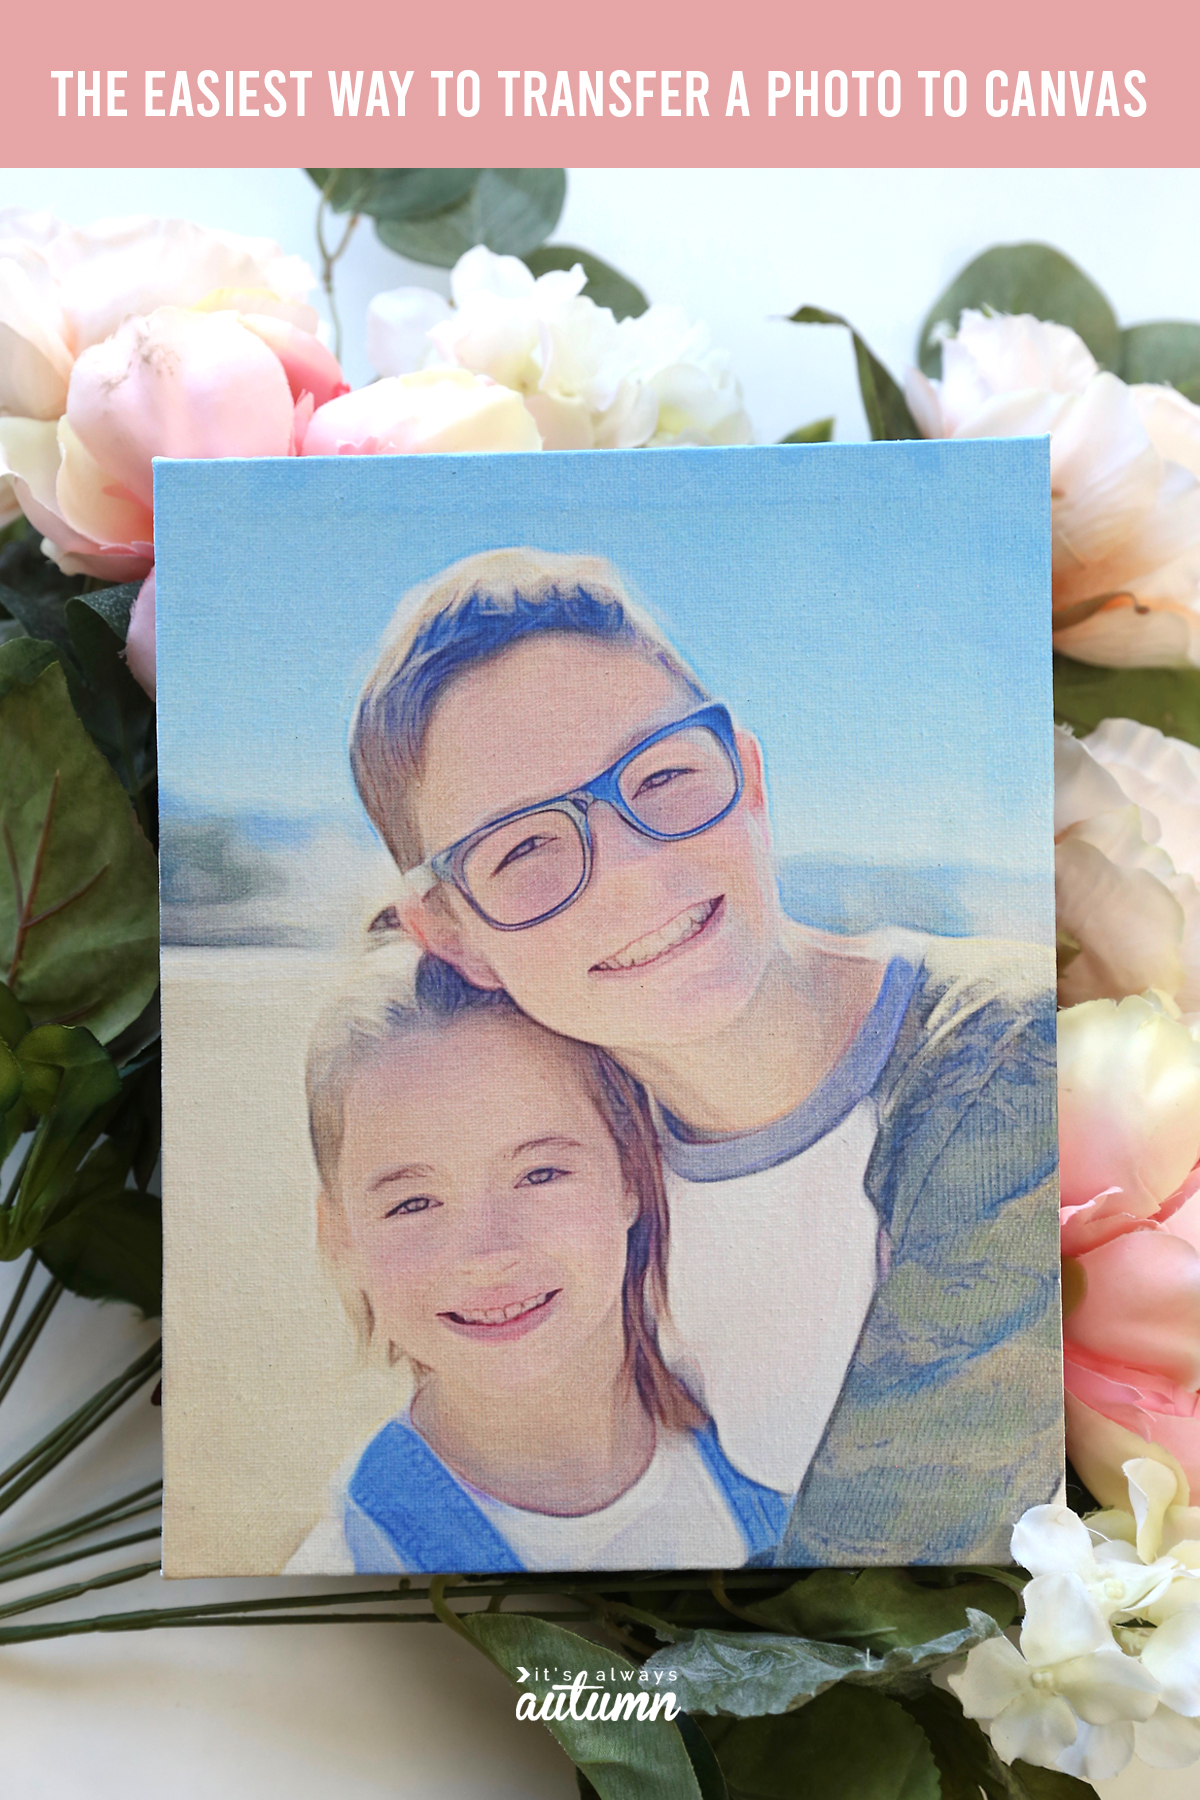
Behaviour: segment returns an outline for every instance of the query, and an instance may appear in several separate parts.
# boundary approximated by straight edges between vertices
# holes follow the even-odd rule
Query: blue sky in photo
[[[963,864],[1040,876],[1050,871],[1052,781],[1048,450],[1045,439],[479,456],[412,456],[158,462],[156,488],[160,768],[165,797],[211,811],[359,816],[345,749],[352,707],[395,606],[407,588],[467,554],[512,543],[604,554],[617,566],[706,684],[764,744],[776,844],[781,857],[808,854],[883,863]]]

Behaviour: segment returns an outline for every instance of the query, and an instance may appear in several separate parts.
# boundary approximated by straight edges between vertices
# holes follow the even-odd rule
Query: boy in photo
[[[776,891],[761,748],[703,687],[602,559],[513,549],[472,556],[406,597],[358,707],[350,746],[358,792],[404,877],[391,913],[402,928],[479,991],[502,991],[541,1026],[603,1049],[646,1090],[666,1166],[671,1225],[663,1356],[713,1419],[726,1453],[751,1480],[798,1497],[777,1555],[782,1564],[945,1561],[1004,1555],[1000,1517],[1052,1496],[1061,1476],[1056,1285],[1045,1271],[1055,1172],[1053,969],[1039,947],[885,931],[852,941],[789,920]]]

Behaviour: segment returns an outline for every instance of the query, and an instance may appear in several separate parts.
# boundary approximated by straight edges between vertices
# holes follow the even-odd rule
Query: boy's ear
[[[739,729],[734,735],[742,765],[744,781],[744,796],[748,804],[756,810],[765,809],[766,803],[765,770],[762,749],[756,737]]]
[[[395,903],[395,910],[401,926],[428,954],[452,965],[473,987],[489,990],[500,990],[504,985],[484,956],[468,944],[462,925],[453,912],[442,887],[440,883],[421,898],[405,897]]]

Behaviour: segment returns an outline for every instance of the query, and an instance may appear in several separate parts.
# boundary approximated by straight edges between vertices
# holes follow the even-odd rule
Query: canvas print
[[[902,1564],[1004,1560],[1012,1517],[1055,1496],[1062,1474],[1055,1129],[1048,473],[1044,441],[1007,441],[632,452],[156,464],[164,1028],[166,1571],[170,1574],[417,1572]]]

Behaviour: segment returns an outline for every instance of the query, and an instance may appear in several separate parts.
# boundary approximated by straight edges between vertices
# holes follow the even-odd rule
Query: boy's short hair
[[[345,1100],[356,1075],[391,1043],[466,1014],[499,1013],[548,1036],[556,1036],[526,1017],[504,991],[474,989],[449,964],[401,946],[371,952],[360,984],[332,1002],[319,1019],[309,1046],[306,1079],[311,1141],[326,1204],[340,1209],[338,1174],[345,1132]],[[638,1202],[638,1216],[629,1230],[623,1305],[627,1369],[650,1415],[669,1427],[699,1425],[705,1416],[682,1382],[665,1367],[658,1344],[658,1322],[667,1310],[666,1277],[669,1219],[657,1138],[643,1089],[601,1049],[562,1037],[563,1052],[576,1060],[584,1086],[612,1139],[626,1186]],[[348,1286],[335,1269],[337,1288],[363,1347],[369,1345],[376,1325],[368,1296]]]
[[[628,648],[665,669],[699,702],[709,696],[646,612],[632,600],[618,573],[603,557],[548,552],[529,548],[505,548],[482,553],[457,562],[406,594],[399,605],[375,667],[359,699],[350,739],[351,765],[360,797],[402,873],[422,863],[425,854],[416,822],[411,789],[419,777],[424,740],[436,703],[448,684],[461,672],[542,631],[573,633]]]

